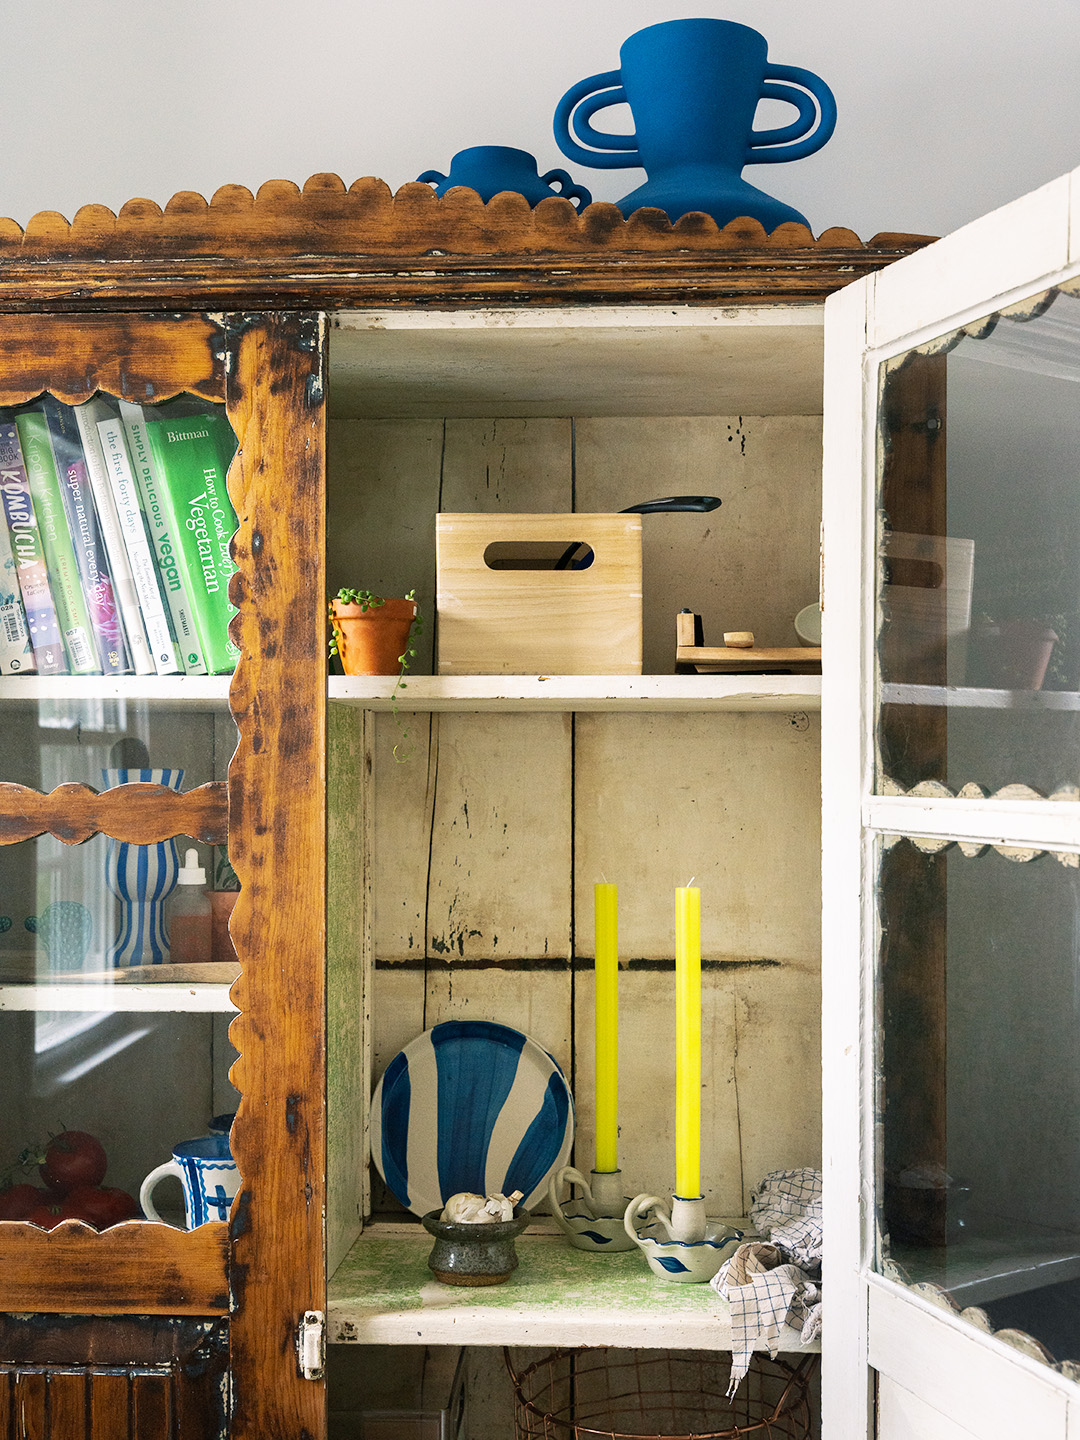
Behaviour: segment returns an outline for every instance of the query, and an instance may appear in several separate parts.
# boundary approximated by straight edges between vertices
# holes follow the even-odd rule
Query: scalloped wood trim
[[[53,258],[154,251],[158,256],[208,254],[246,256],[255,251],[300,255],[385,251],[418,252],[435,246],[457,254],[520,251],[530,253],[611,250],[769,250],[918,248],[934,237],[886,232],[864,243],[852,230],[832,226],[815,239],[808,228],[789,221],[768,235],[757,220],[739,217],[721,229],[709,216],[696,212],[681,216],[673,225],[663,211],[646,207],[625,220],[615,204],[596,202],[578,214],[571,202],[552,195],[531,209],[524,197],[506,191],[485,204],[476,192],[460,186],[437,198],[429,185],[411,181],[394,192],[377,177],[362,177],[347,188],[335,174],[313,174],[301,189],[285,179],[265,182],[254,196],[243,185],[222,185],[208,202],[196,192],[178,192],[163,210],[150,200],[130,199],[115,216],[105,205],[84,205],[70,223],[55,210],[37,213],[22,230],[14,220],[0,220],[0,257],[19,251]]]
[[[200,315],[159,315],[111,313],[64,316],[45,314],[0,316],[0,405],[11,405],[32,399],[46,390],[68,403],[81,403],[99,390],[143,403],[165,400],[185,391],[213,401],[224,400],[225,354],[220,324],[212,317]]]
[[[215,1221],[188,1232],[145,1222],[129,1222],[99,1233],[79,1221],[65,1221],[49,1232],[25,1222],[0,1222],[0,1310],[51,1313],[220,1315],[229,1313],[228,1263],[228,1225]]]
[[[104,205],[84,205],[70,223],[55,211],[40,212],[22,229],[13,221],[0,219],[0,311],[324,309],[438,302],[444,305],[633,302],[692,304],[809,303],[929,243],[933,237],[884,232],[865,242],[845,227],[831,227],[815,238],[809,229],[789,222],[767,235],[757,221],[741,217],[721,228],[700,212],[680,217],[673,226],[662,211],[644,208],[625,220],[615,205],[598,201],[579,214],[568,200],[550,196],[531,209],[522,196],[505,192],[485,204],[474,191],[457,187],[440,198],[426,185],[411,181],[393,194],[382,181],[366,176],[347,189],[337,175],[313,175],[301,189],[287,180],[268,181],[254,197],[244,186],[223,186],[208,203],[195,192],[180,192],[162,209],[149,199],[130,199],[115,217]]]
[[[225,844],[228,838],[228,791],[225,782],[211,782],[181,794],[163,785],[151,783],[129,783],[100,793],[82,783],[61,784],[47,795],[16,783],[4,782],[0,784],[0,844],[19,843],[48,832],[66,844],[81,844],[97,832],[129,844],[148,845],[182,834],[210,844]]]

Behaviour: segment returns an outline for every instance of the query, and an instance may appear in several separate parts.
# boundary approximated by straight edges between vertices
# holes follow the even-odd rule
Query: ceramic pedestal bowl
[[[441,1210],[433,1210],[422,1216],[422,1224],[436,1240],[428,1259],[428,1266],[441,1283],[463,1286],[484,1286],[505,1282],[519,1263],[513,1240],[527,1228],[531,1218],[529,1212],[518,1206],[512,1220],[487,1224],[443,1222],[440,1218]]]

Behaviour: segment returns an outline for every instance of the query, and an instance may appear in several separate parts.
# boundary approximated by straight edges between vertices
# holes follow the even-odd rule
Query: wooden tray
[[[821,672],[821,647],[746,648],[722,646],[706,646],[701,643],[702,631],[700,616],[685,610],[676,616],[677,639],[676,654],[676,670],[691,666],[699,673],[758,673],[781,672],[800,674]]]

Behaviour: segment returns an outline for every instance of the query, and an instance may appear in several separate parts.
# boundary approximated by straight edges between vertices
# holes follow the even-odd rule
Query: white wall
[[[705,13],[754,25],[769,38],[771,60],[817,70],[836,91],[840,118],[835,137],[819,155],[792,165],[752,167],[746,177],[805,212],[816,232],[839,223],[867,238],[879,229],[941,234],[1080,163],[1080,6],[1073,0],[737,0],[701,6],[679,0],[477,0],[465,5],[433,0],[193,0],[163,5],[140,0],[44,0],[22,6],[6,0],[0,101],[0,212],[24,222],[41,208],[71,215],[85,202],[118,206],[136,194],[164,203],[177,189],[211,194],[223,182],[256,186],[275,176],[302,182],[313,171],[334,170],[346,181],[376,173],[396,187],[430,166],[445,170],[453,152],[474,144],[512,144],[534,152],[546,168],[561,162],[550,131],[554,105],[575,79],[616,67],[621,40],[648,23]],[[598,171],[569,166],[598,199],[617,199],[644,180],[641,171]],[[597,122],[616,129],[615,110]]]

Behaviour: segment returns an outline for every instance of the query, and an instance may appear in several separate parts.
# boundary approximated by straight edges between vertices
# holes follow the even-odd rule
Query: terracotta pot
[[[345,675],[397,675],[401,668],[400,658],[407,646],[410,628],[417,613],[417,602],[401,598],[389,598],[380,606],[363,610],[359,604],[333,603],[334,624],[338,633],[338,651]]]
[[[993,688],[1036,691],[1041,689],[1054,645],[1059,639],[1057,633],[1042,621],[1019,618],[973,627],[971,632],[981,684]]]

